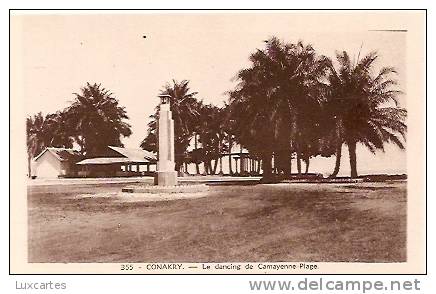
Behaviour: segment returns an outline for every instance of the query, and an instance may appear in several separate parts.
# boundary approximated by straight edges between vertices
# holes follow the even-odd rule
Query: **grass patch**
[[[110,198],[91,198],[76,197],[81,194],[110,193],[119,192],[125,184],[53,186],[34,186],[28,188],[29,240],[28,244],[29,262],[222,262],[267,261],[402,262],[406,261],[406,182],[392,184],[376,183],[372,184],[366,183],[351,185],[319,184],[289,184],[242,186],[210,186],[209,196],[204,198],[149,202],[120,202]]]

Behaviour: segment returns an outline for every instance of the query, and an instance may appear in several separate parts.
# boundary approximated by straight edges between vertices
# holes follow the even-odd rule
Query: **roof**
[[[66,148],[48,147],[42,151],[39,155],[34,158],[35,162],[37,160],[47,151],[54,155],[59,161],[65,161],[69,160],[73,158],[77,158],[82,155],[81,154],[78,150]]]
[[[122,157],[116,158],[109,158],[106,157],[102,158],[92,158],[83,160],[75,164],[81,165],[94,164],[107,164],[124,163],[128,163],[132,161],[128,158]]]
[[[141,149],[125,148],[120,147],[108,146],[111,149],[123,156],[124,157],[105,157],[91,158],[83,160],[75,164],[82,165],[87,165],[105,164],[128,163],[145,163],[156,162],[156,156],[152,153]]]
[[[111,146],[107,146],[111,149],[132,160],[133,161],[137,162],[141,162],[145,159],[147,159],[146,163],[147,162],[149,161],[153,161],[157,160],[156,155],[148,151],[142,150],[144,149],[127,148]]]

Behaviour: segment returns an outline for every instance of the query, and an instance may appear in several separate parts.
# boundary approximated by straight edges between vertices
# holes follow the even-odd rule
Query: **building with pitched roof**
[[[102,177],[125,176],[136,176],[145,175],[153,173],[156,169],[157,158],[153,153],[140,149],[118,147],[112,146],[108,146],[107,151],[99,157],[89,158],[83,160],[76,163],[79,167],[78,176],[87,177]]]
[[[73,176],[77,174],[77,166],[74,164],[84,158],[79,151],[73,149],[61,148],[49,147],[44,149],[40,154],[33,159],[31,171],[32,178],[53,178]]]
[[[45,149],[37,156],[33,159],[31,170],[32,174],[32,178],[51,178],[74,177],[109,177],[132,176],[151,175],[155,172],[157,160],[155,154],[141,149],[127,148],[108,146],[106,151],[97,157],[87,158],[78,151],[73,149],[49,147]]]

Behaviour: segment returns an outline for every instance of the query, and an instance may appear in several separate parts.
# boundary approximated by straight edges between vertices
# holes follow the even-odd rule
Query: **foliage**
[[[364,144],[373,154],[377,150],[384,150],[384,143],[393,143],[401,149],[405,149],[404,142],[407,128],[405,122],[408,112],[403,108],[399,107],[397,98],[401,91],[396,88],[397,81],[391,77],[397,72],[391,67],[383,67],[376,75],[372,74],[374,65],[378,57],[377,52],[371,52],[353,64],[347,52],[337,53],[336,58],[339,65],[337,69],[331,64],[328,78],[329,84],[329,93],[326,105],[327,112],[334,123],[333,131],[336,135],[335,140],[339,147],[344,143],[348,146],[350,155],[351,177],[357,177],[356,154],[356,143]]]
[[[326,87],[322,79],[327,71],[328,59],[323,56],[318,56],[311,45],[304,45],[301,41],[296,44],[282,42],[276,38],[271,38],[266,43],[266,49],[258,50],[250,56],[251,66],[240,71],[235,78],[240,82],[234,91],[230,91],[230,109],[232,118],[236,121],[235,133],[241,143],[254,153],[261,153],[268,170],[272,154],[276,155],[275,160],[284,172],[290,173],[290,161],[292,152],[299,154],[304,152],[310,156],[318,152],[313,152],[315,145],[310,143],[319,140],[315,137],[316,119],[314,109],[320,105]],[[264,176],[269,174],[264,169]]]
[[[199,102],[195,97],[198,92],[191,92],[189,86],[189,81],[185,80],[178,82],[174,79],[171,83],[167,83],[164,87],[164,89],[160,91],[159,95],[169,95],[171,112],[174,122],[175,146],[175,153],[176,169],[179,170],[187,155],[187,149],[196,127],[198,124],[198,112]],[[149,129],[146,138],[140,143],[140,147],[149,151],[157,152],[157,137],[156,137],[158,117],[159,105],[158,105],[155,110],[154,114],[150,116]]]
[[[265,41],[265,48],[258,49],[249,56],[250,64],[235,75],[236,87],[228,93],[230,98],[223,108],[197,100],[197,92],[191,91],[188,80],[175,81],[166,84],[159,94],[168,96],[174,121],[176,169],[180,169],[183,163],[195,163],[199,173],[199,163],[204,163],[206,173],[215,174],[224,153],[230,152],[234,142],[249,150],[251,156],[262,160],[264,180],[273,180],[273,172],[290,177],[292,160],[296,157],[298,173],[301,173],[301,161],[305,161],[307,173],[310,158],[317,156],[329,157],[335,154],[336,162],[332,177],[339,173],[342,145],[348,146],[352,178],[357,176],[357,159],[356,148],[359,143],[374,153],[378,150],[384,151],[385,143],[393,143],[401,149],[405,149],[407,111],[398,104],[399,89],[395,78],[396,72],[393,67],[383,67],[374,75],[378,54],[373,52],[353,62],[346,51],[336,53],[335,62],[317,53],[311,45],[301,42],[287,43],[273,37]],[[110,91],[97,84],[87,83],[76,96],[71,105],[62,111],[44,116],[40,113],[26,119],[27,144],[29,160],[47,147],[72,147],[75,142],[87,156],[101,155],[108,145],[122,146],[121,137],[130,135],[131,131],[126,111]],[[147,134],[139,146],[145,150],[158,152],[157,128],[159,108],[158,104],[148,124]],[[187,151],[194,140],[194,150]]]
[[[48,114],[44,117],[40,111],[39,113],[26,119],[27,147],[29,157],[32,158],[36,156],[40,153],[47,147],[55,147],[72,148],[73,144],[73,140],[65,123],[65,112],[57,112],[53,114]]]
[[[206,167],[206,172],[209,174],[215,174],[219,158],[220,158],[222,153],[226,152],[229,149],[224,145],[224,141],[226,134],[223,128],[225,121],[224,111],[225,110],[211,104],[204,105],[201,105],[199,110],[200,116],[200,123],[197,131],[199,135],[199,140],[202,145],[201,152],[197,153],[194,150],[193,156],[200,159],[200,161],[204,162]],[[215,160],[215,166],[212,168],[212,160]]]
[[[81,148],[81,152],[87,156],[100,155],[104,152],[108,145],[118,146],[122,146],[120,136],[129,136],[131,133],[130,126],[125,120],[129,119],[124,108],[118,105],[118,101],[109,91],[105,89],[99,84],[88,84],[81,89],[80,94],[76,93],[76,97],[72,104],[63,110],[44,116],[40,113],[26,119],[27,134],[27,146],[29,158],[33,158],[47,147],[57,147],[72,148],[74,143],[78,144]]]
[[[65,110],[67,123],[73,134],[76,141],[80,146],[83,153],[89,156],[101,155],[109,145],[116,146],[124,146],[121,142],[121,136],[127,137],[131,135],[130,125],[126,121],[128,118],[125,108],[119,105],[118,101],[109,90],[107,90],[99,84],[93,84],[87,83],[87,85],[81,89],[81,93],[73,93],[76,97],[72,104]]]

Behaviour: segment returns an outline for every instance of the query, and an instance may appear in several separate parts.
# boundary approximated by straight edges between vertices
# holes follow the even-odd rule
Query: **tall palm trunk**
[[[203,164],[204,166],[203,176],[204,175],[208,175],[209,173],[209,164],[208,160],[205,159]]]
[[[205,159],[203,162],[203,171],[202,175],[207,175],[208,173],[208,166],[209,168],[208,163],[209,162]]]
[[[221,175],[223,174],[222,165],[222,140],[220,140],[219,143],[219,160],[218,158],[219,162],[219,174]]]
[[[208,162],[208,173],[211,174],[214,172],[212,166],[212,160],[211,158]]]
[[[289,140],[288,149],[286,153],[287,163],[287,167],[286,172],[288,177],[291,178],[292,174],[292,151],[291,153],[292,147],[292,142],[293,141]]]
[[[232,164],[232,154],[231,156],[232,151],[231,151],[233,143],[232,140],[232,136],[229,134],[228,138],[229,142],[229,158],[228,156],[229,163],[229,174],[232,175],[233,175]]]
[[[291,137],[290,144],[290,150],[294,149],[296,153],[296,158],[297,172],[299,176],[301,173],[301,161],[299,153],[300,148],[299,147],[299,138],[297,122],[297,114],[294,108],[291,108],[291,120],[290,139]],[[290,153],[291,159],[292,161],[292,151]],[[291,175],[292,173],[292,166],[290,167],[291,171]]]
[[[336,122],[336,127],[335,125],[336,131],[336,139],[337,143],[336,150],[336,158],[335,167],[333,173],[328,177],[332,178],[336,177],[339,172],[341,160],[342,146],[343,145],[342,142],[343,142],[342,137],[342,122],[339,118]]]
[[[244,172],[244,170],[243,163],[244,165],[243,154],[243,149],[241,144],[240,146],[240,174],[241,176]]]
[[[32,176],[32,170],[31,166],[32,158],[29,154],[28,156],[28,177],[31,178]]]
[[[358,174],[357,173],[357,167],[356,148],[356,142],[353,140],[347,143],[348,145],[350,162],[351,174],[351,178],[357,178]]]
[[[263,172],[262,181],[265,182],[270,182],[273,180],[272,167],[272,152],[266,151],[262,153],[262,166]]]
[[[304,159],[306,167],[305,172],[305,174],[308,174],[309,171],[310,159],[311,158],[307,157]]]
[[[182,164],[179,160],[176,160],[175,165],[175,170],[179,172],[179,173],[181,172]]]
[[[205,159],[204,168],[205,168],[204,173],[205,175],[209,175],[211,170],[211,163],[209,159],[207,159],[206,161]]]
[[[289,152],[285,151],[282,153],[284,158],[283,163],[283,171],[286,176],[290,177],[291,176],[292,158],[292,154]]]
[[[301,175],[301,156],[297,151],[297,169],[298,175]]]
[[[217,157],[214,162],[214,165],[212,173],[213,173],[215,176],[216,172],[218,166],[218,163],[219,161]]]
[[[341,157],[342,147],[342,143],[339,143],[336,149],[336,158],[335,167],[333,173],[328,177],[332,178],[336,177],[339,172],[340,168]]]
[[[195,133],[194,138],[194,149],[197,151],[198,146],[197,133]],[[196,174],[199,175],[200,173],[199,165],[198,160],[198,158],[197,158],[195,163],[196,167]],[[197,153],[198,155],[198,152]]]

